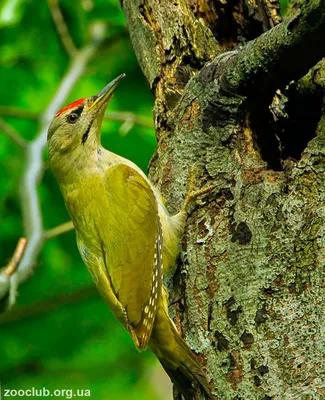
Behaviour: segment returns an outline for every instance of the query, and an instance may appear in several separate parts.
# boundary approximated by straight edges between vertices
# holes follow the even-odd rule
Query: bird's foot
[[[195,201],[195,203],[199,205],[203,205],[204,204],[198,197],[211,192],[217,186],[213,185],[210,185],[201,189],[196,190],[195,188],[197,179],[197,165],[195,165],[190,168],[188,180],[188,188],[184,203],[183,204],[181,210],[187,213],[188,213],[190,207],[193,202]]]

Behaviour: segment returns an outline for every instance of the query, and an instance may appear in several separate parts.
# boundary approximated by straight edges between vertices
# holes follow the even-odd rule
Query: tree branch
[[[16,130],[5,121],[1,118],[0,119],[0,130],[1,130],[9,137],[21,148],[25,149],[27,145],[27,143],[19,134]]]
[[[242,95],[246,95],[252,92],[257,92],[264,97],[274,94],[275,89],[282,87],[286,84],[301,77],[325,55],[325,43],[323,39],[325,34],[325,0],[299,1],[295,2],[299,7],[293,16],[249,43],[234,57],[230,60],[222,76],[221,84],[226,90]]]

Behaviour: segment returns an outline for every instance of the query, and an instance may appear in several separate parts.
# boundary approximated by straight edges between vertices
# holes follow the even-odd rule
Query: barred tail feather
[[[201,368],[196,361],[192,355],[191,362],[188,362],[189,353],[190,349],[188,347],[186,355],[187,360],[184,363],[180,363],[178,367],[175,369],[171,367],[168,361],[163,358],[158,357],[161,364],[166,372],[169,376],[172,381],[185,398],[187,400],[193,400],[193,388],[192,383],[196,384],[205,395],[207,399],[211,399],[212,397],[206,378]],[[186,343],[179,337],[180,341],[181,339],[184,345]]]
[[[150,348],[155,354],[172,381],[187,400],[193,400],[193,388],[192,384],[199,387],[201,391],[205,394],[206,398],[211,399],[212,397],[206,377],[195,356],[185,342],[178,333],[174,324],[168,315],[165,307],[160,303],[161,307],[159,307],[156,317],[149,344]]]

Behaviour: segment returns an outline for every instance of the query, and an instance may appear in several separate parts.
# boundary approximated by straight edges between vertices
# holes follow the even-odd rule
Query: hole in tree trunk
[[[307,88],[303,88],[294,83],[289,86],[284,92],[277,91],[272,101],[264,102],[259,105],[257,100],[250,108],[250,122],[255,135],[256,144],[260,150],[261,157],[266,161],[270,169],[277,170],[282,170],[291,163],[299,160],[309,141],[316,136],[316,130],[321,114],[323,93],[319,90]]]
[[[288,99],[286,110],[288,117],[279,122],[278,136],[281,143],[281,159],[284,160],[291,158],[295,160],[299,160],[309,141],[316,136],[316,129],[321,116],[322,102],[323,93],[319,90],[312,93],[306,91],[302,91],[295,83],[289,87],[287,95]]]
[[[281,163],[281,151],[276,133],[274,129],[274,120],[271,112],[269,108],[270,101],[266,102],[259,102],[255,97],[254,103],[248,107],[250,114],[250,124],[254,134],[254,138],[263,160],[266,161],[269,168],[275,170],[282,170]]]
[[[213,3],[216,10],[216,14],[218,17],[215,25],[212,29],[217,39],[221,45],[231,45],[232,48],[237,44],[244,43],[261,35],[265,29],[264,22],[265,16],[262,11],[262,7],[256,9],[252,6],[247,5],[247,2],[243,2],[242,0],[230,0],[226,1],[218,1]]]

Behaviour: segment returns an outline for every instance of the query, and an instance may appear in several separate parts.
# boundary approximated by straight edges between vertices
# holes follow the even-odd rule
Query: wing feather
[[[132,337],[137,336],[136,346],[140,349],[146,348],[149,340],[157,309],[162,283],[162,233],[159,219],[157,202],[154,194],[149,184],[143,176],[129,166],[122,164],[118,164],[108,169],[105,174],[105,187],[109,205],[105,213],[100,219],[102,223],[98,227],[102,243],[102,250],[106,268],[112,288],[119,302],[125,310],[129,326],[133,330]]]

